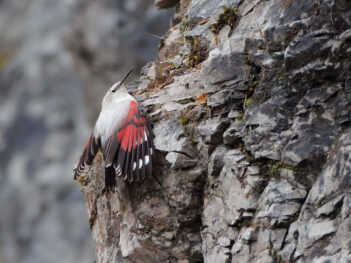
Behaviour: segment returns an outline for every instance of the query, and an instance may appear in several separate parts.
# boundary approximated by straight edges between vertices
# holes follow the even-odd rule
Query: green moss
[[[186,67],[190,67],[192,68],[194,67],[206,59],[208,54],[207,49],[205,45],[201,44],[200,39],[198,37],[190,39],[190,53],[186,55]]]
[[[290,170],[295,171],[295,168],[292,166],[286,165],[278,161],[273,161],[273,160],[269,162],[269,166],[268,175],[270,178],[276,178],[276,179],[280,178],[280,169],[282,168]]]
[[[280,82],[283,82],[286,78],[286,73],[284,68],[282,68],[278,71],[276,79]]]
[[[192,144],[196,144],[196,140],[194,136],[193,137],[192,135],[190,139]]]
[[[270,178],[274,178],[276,179],[280,178],[280,171],[279,173],[280,164],[278,161],[277,163],[271,166],[268,171],[268,175]]]
[[[237,17],[237,8],[233,8],[223,7],[222,13],[219,16],[216,22],[210,26],[210,30],[215,34],[217,35],[220,31],[225,25],[229,25],[232,30],[234,29],[234,27]]]
[[[270,241],[270,246],[268,247],[269,251],[269,253],[272,257],[273,258],[273,262],[278,263],[283,263],[283,261],[280,255],[277,254],[277,252],[273,247],[273,245]]]
[[[243,59],[243,64],[248,65],[249,65],[249,58],[248,54],[245,54],[244,58]]]
[[[245,57],[246,64],[250,66],[251,67],[250,72],[248,83],[247,86],[248,84],[247,99],[245,105],[246,106],[248,106],[251,102],[251,98],[253,95],[256,88],[259,84],[259,72],[261,71],[259,67],[255,65],[253,61],[250,60],[248,54],[246,54]]]
[[[185,89],[189,89],[189,83],[186,83],[185,85]]]
[[[250,76],[250,88],[256,89],[255,88],[259,83],[258,77],[256,73],[251,73]]]
[[[246,101],[245,105],[246,107],[250,105],[251,101],[251,98],[248,98]]]
[[[90,180],[89,176],[80,176],[79,178],[78,176],[77,182],[78,182],[83,186],[85,186],[89,184]]]
[[[281,168],[283,168],[294,171],[295,170],[293,166],[292,166],[281,164]]]
[[[237,119],[240,121],[242,121],[244,114],[245,113],[241,113],[239,114]]]
[[[189,120],[188,117],[184,116],[181,116],[179,119],[179,121],[182,126],[188,123]]]
[[[255,158],[251,153],[246,150],[245,149],[246,159],[249,163],[250,163],[255,160]]]

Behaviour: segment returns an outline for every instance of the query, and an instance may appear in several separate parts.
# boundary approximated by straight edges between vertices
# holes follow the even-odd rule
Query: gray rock
[[[214,118],[206,120],[203,124],[202,124],[198,126],[198,131],[200,136],[204,137],[205,141],[208,143],[215,144],[219,144],[222,140],[222,134],[229,124],[229,121],[226,119]]]
[[[289,262],[348,262],[351,250],[349,234],[350,218],[349,174],[351,85],[350,74],[350,12],[345,1],[281,1],[213,1],[193,0],[179,2],[169,30],[164,37],[155,62],[144,69],[142,80],[130,90],[137,93],[153,123],[156,136],[155,143],[160,153],[154,173],[154,177],[138,188],[138,198],[123,194],[126,189],[123,181],[118,191],[107,197],[91,184],[83,187],[86,200],[98,200],[94,202],[86,202],[89,211],[98,211],[93,231],[98,243],[100,261],[108,261],[107,254],[119,262]],[[12,171],[23,171],[27,161],[18,157],[19,166],[11,165]],[[173,150],[184,151],[193,158],[170,152]],[[50,156],[61,156],[63,153],[46,150]],[[41,106],[34,106],[30,112],[36,114]],[[117,207],[110,208],[105,205],[108,200]],[[234,18],[227,8],[236,8]],[[215,23],[219,23],[217,31],[212,30]]]
[[[235,7],[241,2],[237,0],[235,1],[222,0],[215,3],[215,2],[208,0],[205,1],[196,1],[192,2],[188,9],[188,16],[191,18],[199,17],[202,18],[207,18],[215,15],[221,11],[222,7]]]
[[[243,92],[230,90],[220,90],[208,98],[208,104],[209,106],[214,107],[222,106],[226,104],[231,103],[236,100],[242,100],[245,98],[245,94]]]
[[[220,173],[224,165],[224,156],[229,149],[227,147],[223,146],[220,146],[215,149],[215,150],[211,155],[208,167],[208,175],[211,176],[218,176]]]
[[[328,162],[320,176],[310,191],[303,208],[302,207],[301,215],[298,221],[298,241],[296,247],[295,257],[301,256],[306,260],[312,259],[316,260],[320,260],[325,257],[332,256],[337,253],[339,258],[345,257],[350,249],[348,245],[343,245],[339,242],[345,238],[344,228],[350,223],[347,215],[345,219],[345,207],[349,202],[349,196],[344,194],[347,188],[349,172],[346,172],[350,163],[349,158],[351,135],[349,131],[342,136],[333,156]],[[316,249],[322,249],[323,247],[326,252],[317,256],[312,253]],[[323,242],[327,236],[330,242]],[[314,248],[311,252],[307,252],[310,247]]]
[[[231,110],[228,115],[229,120],[230,119],[234,119],[239,117],[240,116],[240,112],[238,111]]]
[[[177,55],[177,57],[176,55],[172,61],[173,64],[175,68],[180,68],[182,64],[182,60],[181,56]]]
[[[232,123],[223,134],[223,143],[226,145],[233,145],[237,142],[240,141],[241,136],[240,131],[240,122],[236,121],[237,122]]]
[[[204,62],[204,65],[201,71],[201,76],[207,80],[207,85],[219,84],[224,83],[230,80],[237,86],[241,81],[245,80],[245,76],[244,72],[248,69],[247,65],[243,64],[244,58],[243,54],[238,54],[234,53],[229,55],[221,55],[218,50],[218,53],[212,54],[207,61]]]

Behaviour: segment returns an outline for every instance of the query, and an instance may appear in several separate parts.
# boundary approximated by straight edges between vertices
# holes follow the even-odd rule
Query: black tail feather
[[[105,168],[105,187],[108,189],[110,189],[116,186],[116,180],[115,171],[113,167],[114,166],[110,166]]]

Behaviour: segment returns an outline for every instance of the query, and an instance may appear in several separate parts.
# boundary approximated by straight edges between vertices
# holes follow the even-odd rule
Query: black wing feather
[[[107,167],[112,164],[117,175],[129,180],[130,182],[134,180],[144,179],[147,176],[151,175],[152,169],[152,163],[154,155],[154,146],[153,139],[155,137],[150,124],[142,113],[138,109],[138,113],[127,118],[123,126],[118,129],[108,141],[104,153],[105,162]]]
[[[75,170],[74,171],[74,180],[75,180],[80,177],[80,176],[83,172],[85,168],[85,166],[87,166],[91,165],[100,147],[100,140],[96,138],[92,134],[89,138],[88,142],[81,156],[77,166]]]

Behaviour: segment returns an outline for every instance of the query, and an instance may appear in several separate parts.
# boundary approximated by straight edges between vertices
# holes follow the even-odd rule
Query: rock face
[[[346,1],[279,0],[275,1],[183,0],[178,4],[172,23],[159,50],[156,61],[145,66],[142,77],[131,88],[143,104],[153,124],[156,137],[155,146],[160,150],[154,176],[143,183],[129,184],[121,181],[116,193],[105,193],[102,188],[103,174],[96,168],[102,165],[101,159],[97,160],[82,189],[90,216],[91,227],[98,247],[98,262],[345,262],[351,261],[350,230],[350,167],[351,133],[350,129],[351,79],[351,3]],[[190,156],[169,152],[173,150],[185,152]]]
[[[0,263],[77,262],[94,262],[94,244],[90,234],[87,216],[79,189],[72,179],[72,169],[89,134],[90,127],[100,105],[101,97],[109,86],[132,67],[140,67],[154,57],[159,40],[143,33],[147,32],[162,35],[168,27],[170,12],[158,12],[152,0],[109,1],[71,0],[66,1],[46,0],[1,0],[0,5],[0,110]]]

